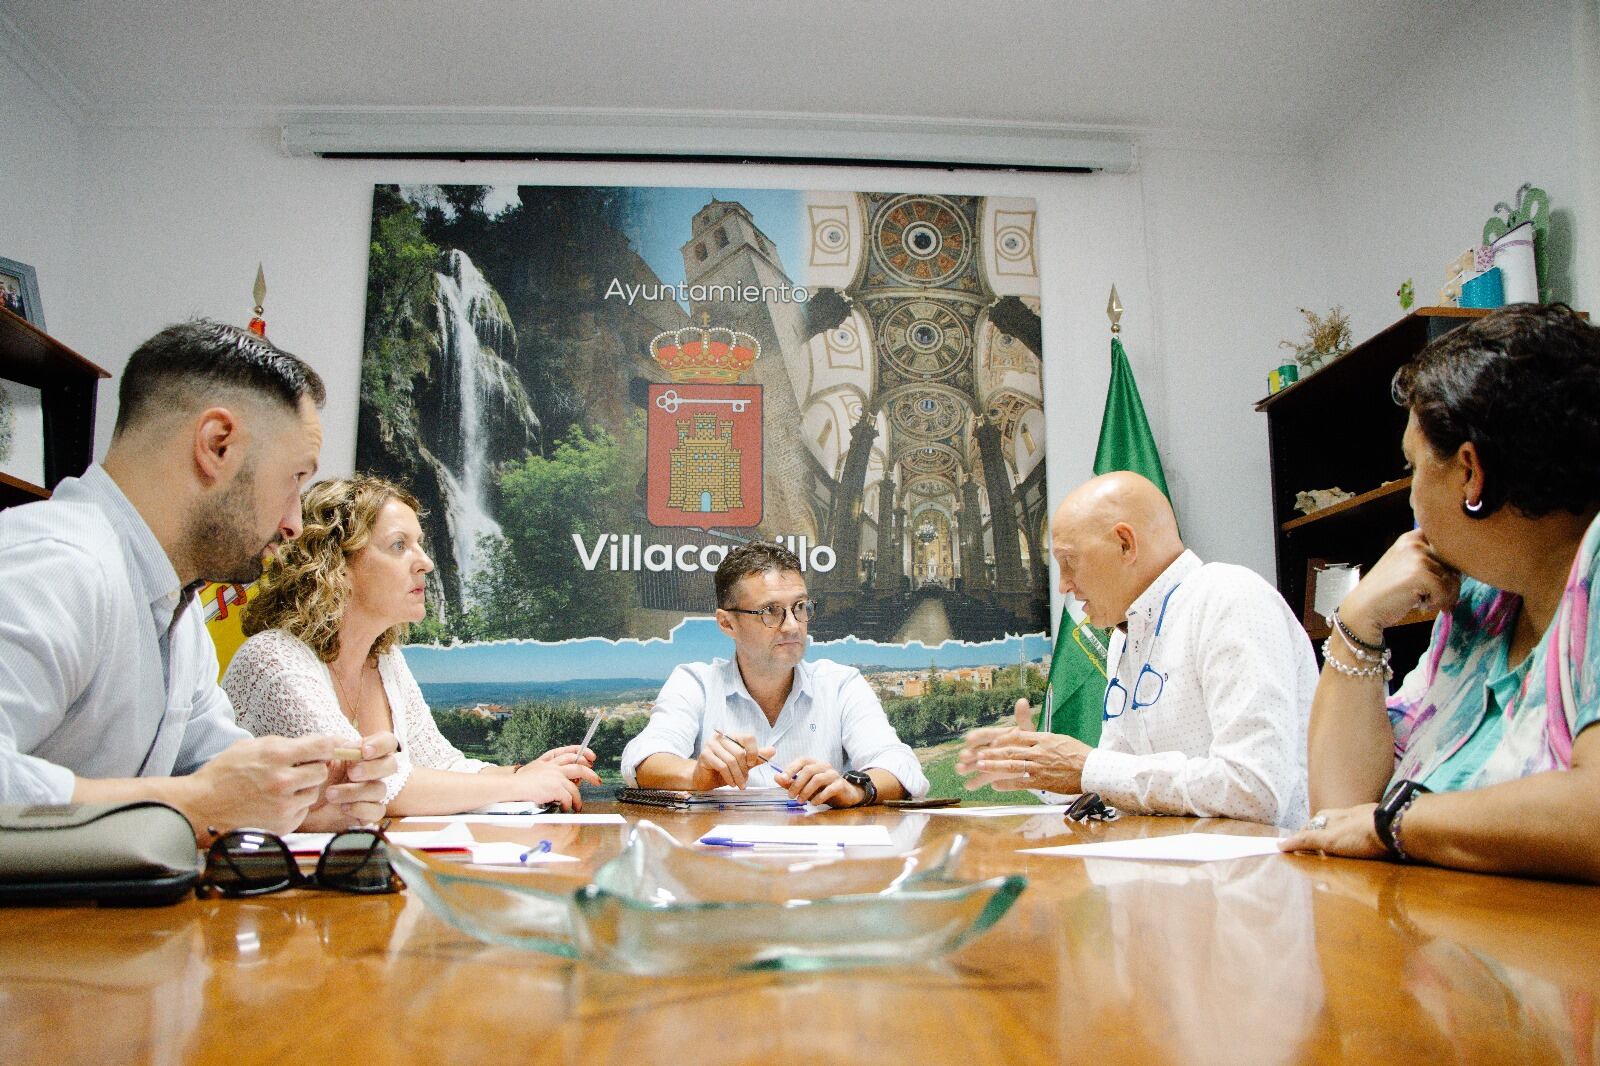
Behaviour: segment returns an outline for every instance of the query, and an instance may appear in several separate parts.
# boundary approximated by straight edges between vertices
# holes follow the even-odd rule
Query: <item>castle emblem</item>
[[[760,343],[751,335],[724,328],[687,327],[659,334],[651,343],[651,355],[672,379],[670,383],[650,385],[648,401],[647,517],[655,526],[744,527],[758,525],[762,516],[762,387],[736,384],[760,355]]]

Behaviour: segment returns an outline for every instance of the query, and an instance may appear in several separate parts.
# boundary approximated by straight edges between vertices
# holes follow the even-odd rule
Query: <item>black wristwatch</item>
[[[1375,832],[1391,856],[1402,861],[1410,861],[1400,842],[1397,833],[1402,815],[1418,796],[1432,791],[1415,780],[1403,779],[1391,786],[1380,804],[1375,808],[1373,816]]]
[[[842,776],[844,780],[862,790],[865,797],[858,803],[853,806],[857,807],[875,805],[878,801],[878,792],[876,784],[867,772],[863,770],[853,770],[845,772]]]

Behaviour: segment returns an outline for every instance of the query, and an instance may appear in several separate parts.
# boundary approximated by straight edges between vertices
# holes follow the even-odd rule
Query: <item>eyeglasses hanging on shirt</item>
[[[1168,591],[1163,600],[1144,663],[1135,679],[1131,695],[1132,709],[1136,711],[1155,704],[1162,695],[1167,675],[1152,668],[1150,664],[1154,649],[1160,636],[1167,607],[1173,594],[1181,587],[1181,582]],[[1108,684],[1105,696],[1102,719],[1106,721],[1119,717],[1129,709],[1130,694],[1128,688],[1120,681],[1120,668]]]

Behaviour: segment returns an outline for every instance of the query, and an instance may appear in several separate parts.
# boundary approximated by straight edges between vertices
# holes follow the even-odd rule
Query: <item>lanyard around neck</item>
[[[1153,651],[1161,632],[1168,605],[1173,595],[1181,585],[1181,579],[1164,596],[1156,623],[1146,655],[1144,663],[1139,672],[1135,674],[1136,682],[1145,669],[1149,668],[1153,655]],[[1112,678],[1112,683],[1119,683],[1121,673],[1120,668]],[[1133,696],[1131,692],[1127,694],[1131,704]]]

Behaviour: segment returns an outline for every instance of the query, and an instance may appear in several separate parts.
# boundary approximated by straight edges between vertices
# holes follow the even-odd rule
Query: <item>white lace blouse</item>
[[[284,630],[272,629],[249,638],[233,657],[221,682],[235,709],[238,724],[256,736],[296,737],[320,733],[359,742],[360,734],[341,709],[329,668],[307,644]],[[403,788],[414,766],[461,772],[479,772],[490,764],[466,757],[442,736],[415,680],[398,649],[392,649],[378,658],[379,673],[401,749],[396,755],[398,771],[386,779],[385,803],[392,802]]]

